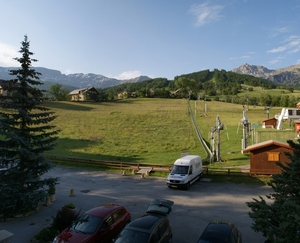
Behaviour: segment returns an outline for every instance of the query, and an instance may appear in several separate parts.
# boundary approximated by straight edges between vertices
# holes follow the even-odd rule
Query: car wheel
[[[186,185],[186,189],[187,191],[190,187],[190,183],[189,181]]]

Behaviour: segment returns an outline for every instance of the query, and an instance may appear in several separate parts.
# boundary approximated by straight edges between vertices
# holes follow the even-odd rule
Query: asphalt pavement
[[[188,190],[169,189],[165,182],[166,178],[151,177],[131,174],[124,175],[120,173],[92,171],[80,169],[63,167],[58,166],[43,176],[48,177],[59,177],[60,180],[56,190],[56,200],[46,207],[41,203],[39,209],[28,216],[12,219],[4,222],[0,222],[0,230],[6,230],[14,234],[13,243],[29,243],[33,236],[42,229],[50,225],[53,217],[62,206],[67,203],[73,203],[83,212],[97,205],[110,202],[124,205],[131,214],[133,220],[144,213],[148,205],[152,199],[162,198],[174,201],[173,209],[169,217],[171,223],[173,234],[173,243],[196,243],[199,237],[206,226],[211,220],[224,220],[233,222],[242,233],[243,239],[243,243],[264,243],[264,237],[259,233],[254,232],[251,228],[252,221],[248,215],[249,209],[245,203],[255,198],[269,194],[271,192],[271,188],[267,186],[247,185],[240,185],[228,183],[213,183],[202,180],[193,184]]]

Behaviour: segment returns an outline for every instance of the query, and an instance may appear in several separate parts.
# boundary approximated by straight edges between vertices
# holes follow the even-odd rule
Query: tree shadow
[[[43,107],[44,106],[48,108],[59,109],[69,110],[84,111],[90,111],[94,109],[92,108],[84,105],[84,102],[80,102],[72,103],[74,102],[67,103],[51,101],[47,101],[43,103]]]
[[[94,137],[96,138],[84,139],[78,139],[60,138],[56,141],[60,145],[59,147],[59,151],[54,149],[54,150],[46,154],[53,155],[59,157],[71,157],[87,159],[96,160],[121,161],[128,162],[135,162],[139,161],[143,158],[135,155],[133,156],[115,156],[102,154],[88,153],[88,151],[85,151],[87,147],[92,147],[96,145],[101,146],[102,142],[101,139]],[[84,152],[78,152],[78,150],[84,150]]]

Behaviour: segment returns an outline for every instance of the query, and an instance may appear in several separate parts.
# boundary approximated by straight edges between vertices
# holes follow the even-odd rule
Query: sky
[[[26,34],[30,42],[30,50],[34,53],[33,58],[38,60],[33,66],[59,70],[62,74],[85,73],[93,73],[112,78],[127,79],[144,75],[153,78],[163,77],[173,81],[175,76],[205,70],[223,69],[229,71],[246,63],[253,65],[260,65],[272,70],[300,63],[300,0],[147,0],[11,0],[0,0],[0,67],[17,67],[21,65],[13,59],[20,56],[19,50]]]

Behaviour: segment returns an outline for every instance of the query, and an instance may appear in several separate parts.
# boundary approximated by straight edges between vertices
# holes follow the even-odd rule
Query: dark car
[[[207,226],[200,237],[197,243],[242,243],[242,236],[240,232],[233,223],[229,222],[221,221],[211,221]]]
[[[133,221],[125,227],[115,240],[114,243],[172,243],[172,234],[171,227],[169,221],[168,216],[171,211],[171,208],[173,204],[173,201],[161,199],[154,199],[150,204],[147,209],[146,213]]]
[[[66,229],[59,235],[54,239],[53,243],[83,243],[100,242],[107,243],[112,241],[131,220],[131,216],[129,212],[123,206],[115,204],[106,204],[95,207],[89,210],[80,216],[76,221],[72,223],[70,227]]]

